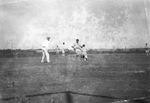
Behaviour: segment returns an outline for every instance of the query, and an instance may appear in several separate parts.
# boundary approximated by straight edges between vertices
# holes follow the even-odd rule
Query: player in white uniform
[[[56,54],[59,54],[60,50],[57,44],[56,49]]]
[[[81,54],[81,47],[82,47],[79,42],[79,39],[76,39],[76,42],[72,47],[77,54],[76,53],[76,57],[80,56]]]
[[[66,46],[65,48],[65,43],[63,41],[62,50],[62,56],[65,56],[65,52]]]
[[[82,51],[83,59],[86,61],[88,59],[87,52],[87,47],[86,49],[85,44],[83,44],[81,49]]]
[[[149,55],[149,48],[147,42],[145,45],[145,49],[146,55]]]
[[[47,63],[51,62],[50,61],[50,57],[48,52],[48,48],[50,39],[50,37],[45,38],[47,39],[42,43],[42,58],[41,62],[43,63],[46,56]]]

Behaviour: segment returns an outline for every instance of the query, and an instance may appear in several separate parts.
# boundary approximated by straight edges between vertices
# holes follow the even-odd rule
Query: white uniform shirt
[[[148,45],[146,45],[145,48],[147,51],[149,49]]]
[[[50,41],[46,40],[42,43],[42,47],[44,47],[48,49],[49,46],[49,42]]]
[[[87,50],[86,47],[82,47],[82,52],[83,54],[87,54]]]
[[[72,46],[76,49],[81,49],[81,45],[78,43],[76,43]]]
[[[62,45],[62,50],[65,50],[65,45],[66,44]]]

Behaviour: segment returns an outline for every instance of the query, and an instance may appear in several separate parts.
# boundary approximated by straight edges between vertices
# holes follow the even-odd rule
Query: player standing
[[[50,57],[48,52],[48,48],[50,39],[50,37],[45,38],[47,39],[42,43],[42,58],[41,62],[43,63],[46,56],[47,63],[51,62],[50,61]]]
[[[76,39],[76,42],[72,47],[76,53],[76,57],[80,56],[81,52],[81,47],[82,47],[79,42],[79,39]]]
[[[83,44],[82,47],[81,51],[82,50],[83,59],[86,61],[88,59],[87,52],[87,47],[86,49],[85,44]]]
[[[66,47],[65,49],[65,43],[63,41],[62,48],[62,56],[65,56],[65,51]]]
[[[145,49],[146,55],[149,55],[149,48],[147,42],[145,45]]]
[[[57,44],[56,49],[56,54],[59,54],[60,49],[59,48]]]

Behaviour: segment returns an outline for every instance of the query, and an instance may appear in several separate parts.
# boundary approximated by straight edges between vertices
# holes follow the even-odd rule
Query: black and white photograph
[[[0,103],[150,103],[150,0],[0,0]]]

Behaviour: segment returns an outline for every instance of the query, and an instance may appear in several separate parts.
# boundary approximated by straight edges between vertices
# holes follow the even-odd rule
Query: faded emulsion
[[[150,56],[150,13],[150,0],[0,0],[0,103],[149,103],[150,101]],[[49,37],[49,46],[47,42],[43,45],[43,41]],[[76,42],[78,38],[79,43]]]
[[[150,13],[149,8],[149,0],[91,0],[93,1],[87,0],[43,0],[45,1],[37,0],[2,0],[0,3],[0,29],[1,27],[0,34],[1,39],[0,44],[0,49],[37,49],[41,47],[40,43],[44,40],[46,36],[50,36],[52,40],[51,43],[50,48],[54,48],[58,45],[60,46],[62,42],[66,41],[66,46],[69,48],[75,39],[79,38],[81,42],[86,44],[90,48],[96,49],[103,48],[136,48],[143,47],[146,43],[150,43],[149,36],[149,28],[150,21],[149,17]]]

